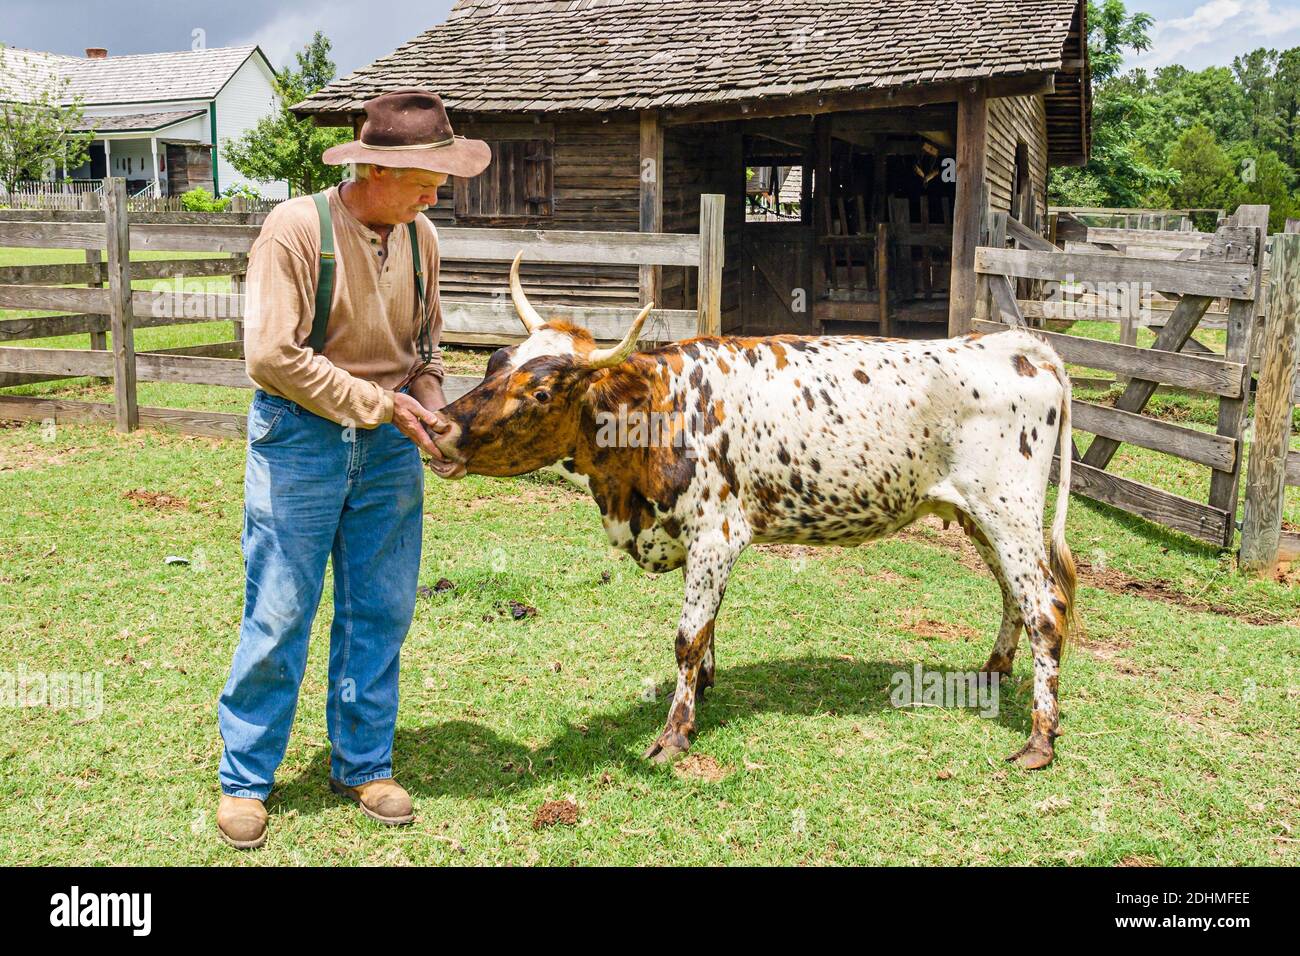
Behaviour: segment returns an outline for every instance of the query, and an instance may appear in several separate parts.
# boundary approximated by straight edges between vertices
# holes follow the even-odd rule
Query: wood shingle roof
[[[677,108],[811,93],[860,91],[1064,70],[1066,41],[1080,0],[662,0],[654,4],[636,0],[459,0],[447,20],[374,63],[324,88],[295,107],[300,114],[359,112],[365,99],[395,88],[418,85],[439,92],[450,110],[492,112]]]
[[[4,86],[13,87],[10,95],[21,98],[43,88],[66,92],[68,97],[80,96],[85,106],[212,99],[235,72],[258,49],[254,44],[201,50],[112,56],[96,59],[47,53],[7,47],[0,50],[0,72],[8,79]],[[68,81],[66,87],[60,87],[63,79]]]

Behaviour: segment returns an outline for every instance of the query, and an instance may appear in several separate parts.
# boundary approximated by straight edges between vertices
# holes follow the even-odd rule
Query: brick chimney
[[[106,59],[108,56],[108,50],[105,48],[85,48],[85,56],[89,59]]]

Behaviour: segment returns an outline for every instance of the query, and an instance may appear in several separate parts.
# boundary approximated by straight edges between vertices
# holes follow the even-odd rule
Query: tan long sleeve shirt
[[[313,198],[306,195],[279,204],[268,216],[250,252],[244,323],[245,353],[248,376],[265,391],[291,400],[311,411],[336,422],[370,428],[392,420],[394,389],[419,361],[416,339],[420,324],[407,226],[393,227],[385,245],[379,234],[358,221],[342,202],[335,187],[327,190],[334,231],[336,263],[334,293],[323,354],[315,353],[308,343],[313,323],[320,245],[320,226]],[[433,365],[423,374],[442,379],[444,372],[439,349],[442,321],[438,291],[439,261],[436,230],[427,218],[416,217],[434,349]]]

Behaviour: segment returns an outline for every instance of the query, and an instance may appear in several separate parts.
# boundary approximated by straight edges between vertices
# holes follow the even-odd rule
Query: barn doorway
[[[946,334],[955,182],[956,108],[948,105],[751,121],[744,124],[745,218],[742,229],[741,298],[744,330],[751,334],[797,333],[880,334],[920,337]]]
[[[816,333],[812,310],[814,232],[810,208],[812,144],[810,124],[805,120],[763,122],[744,135],[745,199],[745,220],[742,227],[741,294],[744,329],[748,334]]]

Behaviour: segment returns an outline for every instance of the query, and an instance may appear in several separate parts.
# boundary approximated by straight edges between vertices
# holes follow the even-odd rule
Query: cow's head
[[[572,456],[581,423],[583,405],[593,383],[630,357],[653,303],[647,304],[636,317],[623,340],[612,348],[598,348],[589,331],[561,320],[545,321],[527,300],[519,279],[520,253],[510,269],[510,290],[516,310],[529,335],[522,343],[495,351],[488,364],[483,382],[442,410],[451,427],[435,439],[447,461],[430,463],[439,476],[454,479],[470,473],[494,476],[518,476]]]

